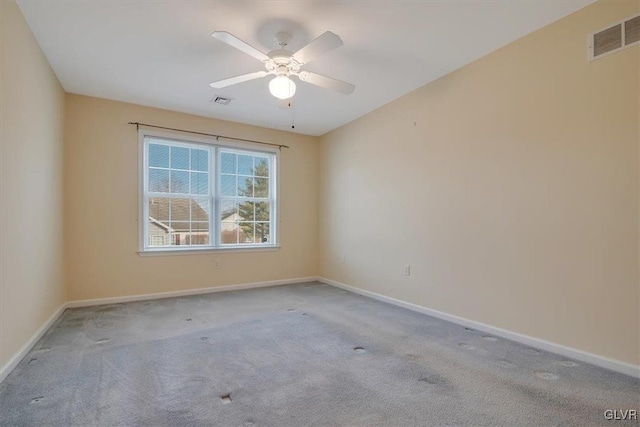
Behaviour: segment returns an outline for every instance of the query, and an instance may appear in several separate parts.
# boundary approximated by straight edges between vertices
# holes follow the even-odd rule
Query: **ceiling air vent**
[[[219,96],[217,95],[211,99],[211,102],[223,105],[229,105],[232,99],[230,98]]]
[[[588,44],[589,60],[593,60],[621,50],[627,47],[640,43],[640,15],[639,15],[611,25],[607,28],[598,31],[589,35]]]

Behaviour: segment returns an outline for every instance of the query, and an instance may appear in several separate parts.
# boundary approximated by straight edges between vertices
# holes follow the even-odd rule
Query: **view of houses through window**
[[[144,137],[145,161],[145,180],[144,189],[145,217],[144,242],[145,248],[171,247],[175,248],[262,245],[273,245],[275,241],[272,235],[275,209],[274,174],[275,154],[218,146],[169,140],[153,137]]]

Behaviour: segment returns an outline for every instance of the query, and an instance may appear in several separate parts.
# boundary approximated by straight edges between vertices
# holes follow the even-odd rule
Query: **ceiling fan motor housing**
[[[285,31],[280,31],[276,33],[275,38],[275,39],[279,46],[283,48],[290,42],[292,38],[291,34]]]
[[[283,49],[278,49],[268,53],[269,59],[265,62],[265,66],[268,72],[278,75],[293,75],[297,74],[300,68],[300,64],[294,59],[291,52]]]

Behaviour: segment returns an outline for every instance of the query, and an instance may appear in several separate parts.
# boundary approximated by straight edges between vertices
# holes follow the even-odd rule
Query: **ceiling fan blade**
[[[255,79],[263,77],[267,75],[267,71],[260,71],[237,76],[228,78],[226,79],[220,80],[210,83],[210,86],[214,88],[221,88],[236,84]]]
[[[343,45],[343,42],[340,37],[332,32],[327,31],[296,52],[293,56],[300,64],[304,64],[329,51]]]
[[[300,71],[299,76],[300,80],[309,83],[325,88],[333,90],[342,93],[346,95],[350,94],[355,90],[355,85],[339,80],[321,75],[313,73],[306,71]]]
[[[267,55],[247,43],[227,32],[223,31],[216,31],[211,34],[214,38],[222,41],[235,48],[263,62],[269,59]]]

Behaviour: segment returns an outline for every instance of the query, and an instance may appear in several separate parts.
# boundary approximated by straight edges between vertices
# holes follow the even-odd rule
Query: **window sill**
[[[149,249],[138,251],[138,255],[142,257],[165,256],[200,255],[226,253],[255,252],[275,251],[280,249],[281,247],[277,245],[271,245],[267,246],[255,246],[251,247],[243,246],[223,247],[217,248],[200,248],[178,249]]]

